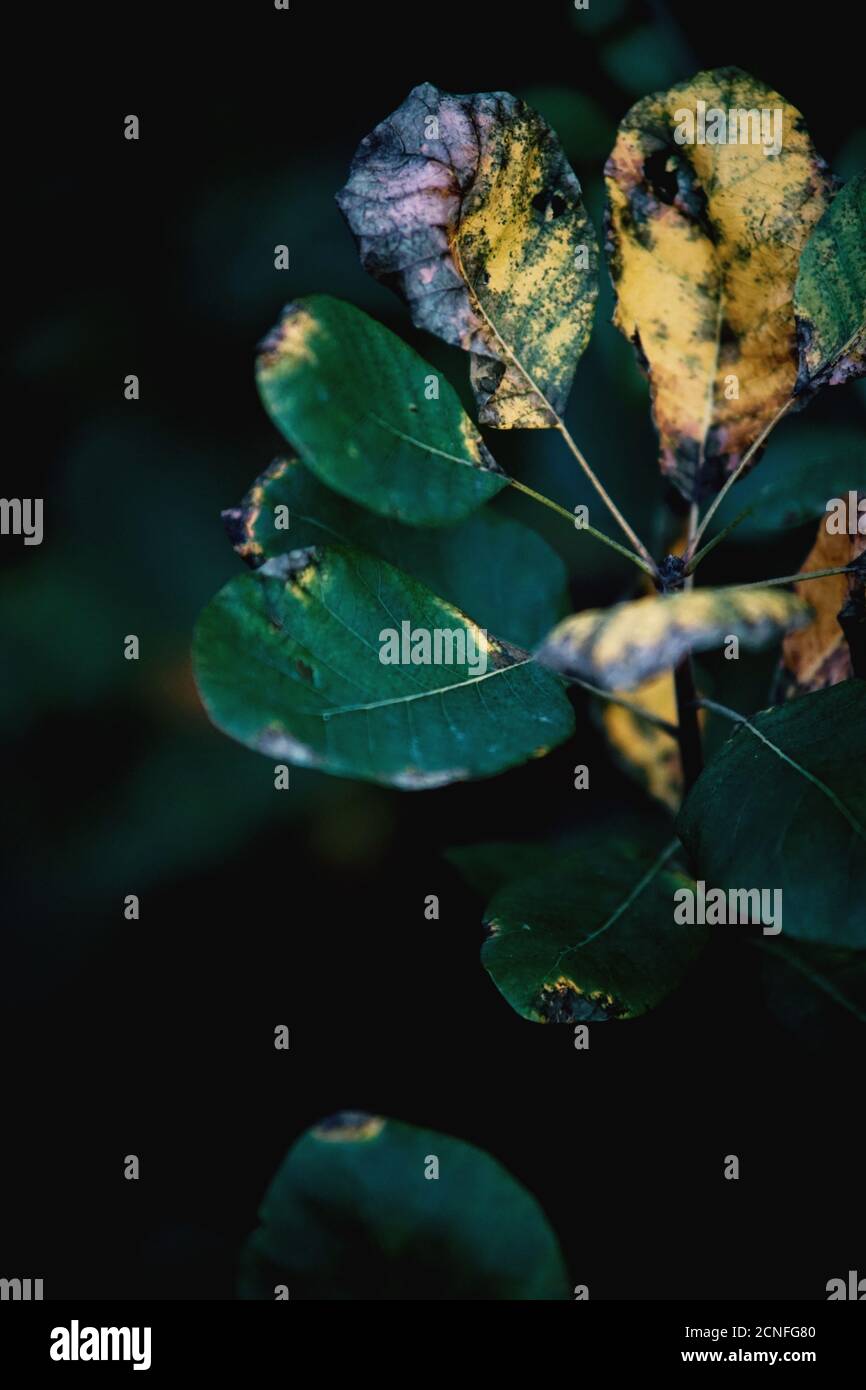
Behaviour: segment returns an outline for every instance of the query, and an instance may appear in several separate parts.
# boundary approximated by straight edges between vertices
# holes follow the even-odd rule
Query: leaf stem
[[[808,572],[802,572],[777,578],[758,581],[753,581],[732,586],[741,589],[769,587],[785,585],[791,583],[850,573],[854,572],[854,565],[845,565],[847,566],[834,567]]]
[[[573,676],[566,676],[559,673],[562,679],[583,689],[589,693],[608,702],[626,709],[638,717],[658,727],[673,738],[677,738],[678,734],[677,726],[625,698]]]
[[[635,552],[621,545],[589,524],[575,529],[588,533],[635,564],[651,577],[655,575],[655,568],[651,569]],[[574,515],[565,508],[516,479],[510,478],[510,485],[556,513],[568,519],[574,528],[575,522]]]
[[[714,499],[697,529],[693,540],[684,557],[689,565],[696,549],[711,519],[731,488],[742,475],[756,453],[762,446],[776,425],[790,409],[795,399],[791,396],[764,428],[743,456],[739,464]]]

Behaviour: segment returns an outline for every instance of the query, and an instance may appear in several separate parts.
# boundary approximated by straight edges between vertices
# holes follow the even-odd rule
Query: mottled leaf
[[[811,610],[801,599],[779,588],[710,588],[684,591],[665,597],[649,596],[603,609],[592,609],[566,618],[550,633],[537,655],[540,662],[552,669],[611,690],[632,691],[643,682],[675,666],[686,653],[721,647],[729,636],[736,636],[744,646],[760,647],[780,637],[784,632],[809,622]]]
[[[855,948],[866,947],[866,682],[853,679],[762,712],[747,725],[739,723],[718,754],[707,765],[688,796],[677,823],[697,877],[718,888],[782,890],[782,936],[813,942]]]
[[[477,624],[520,646],[533,648],[567,608],[565,565],[555,551],[529,527],[485,509],[450,527],[422,529],[374,515],[321,484],[297,459],[276,459],[247,493],[239,506],[222,513],[236,551],[254,568],[289,550],[337,542],[355,545],[414,575],[440,596],[474,617]]]
[[[472,620],[405,573],[362,551],[336,546],[293,551],[229,582],[203,611],[195,633],[194,667],[201,698],[212,721],[226,733],[271,758],[342,775],[412,789],[438,786],[462,779],[490,775],[544,753],[572,732],[573,712],[559,684],[525,652],[482,631]],[[384,664],[380,659],[386,629],[402,636],[404,622],[412,632],[456,634],[440,641],[439,664]]]
[[[482,962],[503,995],[519,1014],[534,1022],[591,1022],[635,1017],[655,1007],[676,987],[707,941],[706,928],[676,925],[674,892],[693,883],[672,861],[675,844],[660,854],[657,840],[648,835],[638,840],[610,835],[602,849],[594,843],[565,854],[551,851],[548,865],[526,877],[508,881],[494,896],[483,917],[488,936],[482,949]]]
[[[273,1302],[277,1285],[285,1285],[290,1300],[563,1300],[569,1297],[569,1281],[558,1243],[537,1200],[491,1156],[472,1145],[439,1132],[367,1114],[347,1112],[332,1117],[305,1132],[290,1150],[267,1190],[259,1212],[260,1224],[247,1241],[240,1264],[240,1298]],[[438,1178],[428,1180],[432,1158],[438,1161]]]
[[[363,266],[407,300],[415,324],[470,352],[472,382],[483,423],[498,428],[548,428],[564,408],[577,363],[590,337],[597,286],[597,249],[594,231],[582,204],[580,185],[547,123],[521,100],[505,92],[455,96],[427,84],[414,88],[402,105],[361,142],[338,202],[357,241]]]
[[[866,174],[861,173],[843,187],[814,229],[802,253],[794,297],[799,343],[798,394],[812,393],[822,386],[839,384],[866,374]]]
[[[802,581],[795,586],[795,591],[812,606],[813,614],[811,622],[800,630],[787,634],[783,642],[777,694],[780,699],[811,692],[847,680],[853,673],[849,646],[839,622],[839,615],[847,600],[857,591],[862,592],[863,584],[853,575],[834,575],[811,581]],[[819,524],[815,544],[801,566],[804,572],[848,565],[866,550],[866,535],[832,534],[828,532],[826,519]]]
[[[660,466],[688,499],[700,500],[714,493],[794,392],[797,373],[793,293],[801,251],[828,203],[832,186],[826,167],[813,148],[800,113],[778,93],[737,68],[721,68],[640,100],[625,117],[606,169],[608,195],[607,252],[617,295],[615,323],[632,342],[650,380],[655,423],[660,437]],[[748,112],[768,112],[767,143],[698,143],[700,111],[726,113],[724,133],[757,134]],[[772,146],[776,111],[781,113],[780,152],[764,153]],[[730,111],[746,112],[747,126],[727,124]],[[712,133],[722,133],[721,123],[712,120]]]
[[[256,370],[260,395],[272,419],[311,470],[327,485],[374,511],[416,525],[443,525],[463,519],[502,489],[509,481],[493,460],[450,384],[398,337],[355,307],[325,295],[313,295],[286,307],[278,325],[260,347]]]

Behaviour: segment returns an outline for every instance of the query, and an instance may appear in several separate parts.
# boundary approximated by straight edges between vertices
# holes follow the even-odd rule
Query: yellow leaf
[[[735,67],[701,72],[693,80],[640,100],[624,119],[605,171],[608,194],[608,256],[618,299],[614,322],[631,341],[650,379],[654,418],[660,441],[660,466],[688,499],[701,501],[716,492],[750,446],[791,398],[797,378],[797,342],[793,296],[801,251],[829,202],[833,180],[812,145],[799,112],[775,91]],[[727,143],[710,142],[723,134]]]

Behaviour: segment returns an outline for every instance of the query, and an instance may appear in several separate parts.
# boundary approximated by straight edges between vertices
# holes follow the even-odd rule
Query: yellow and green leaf
[[[336,199],[358,243],[362,264],[377,278],[392,286],[409,303],[414,323],[471,353],[471,377],[483,424],[499,428],[549,428],[563,411],[578,361],[589,340],[597,291],[597,247],[595,234],[582,202],[581,188],[553,131],[539,114],[508,92],[453,96],[428,83],[414,88],[401,106],[360,143],[347,183]]]
[[[654,419],[659,436],[661,469],[688,499],[701,500],[715,493],[793,394],[797,379],[797,340],[793,295],[801,252],[828,205],[833,180],[813,146],[800,113],[776,91],[735,67],[701,72],[691,80],[640,100],[625,117],[606,167],[608,197],[607,250],[617,296],[614,322],[631,342],[650,379]],[[735,131],[738,143],[699,143],[688,135],[698,136],[700,110],[744,113],[747,123],[725,121],[725,134]],[[768,144],[738,138],[759,133],[751,118],[766,110]],[[781,144],[777,154],[764,151],[773,148],[775,112],[779,112]]]

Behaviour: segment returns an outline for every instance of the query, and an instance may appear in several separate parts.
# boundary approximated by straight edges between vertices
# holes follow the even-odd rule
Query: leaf
[[[675,813],[680,806],[683,788],[682,766],[676,739],[653,722],[642,718],[631,709],[612,703],[604,703],[602,721],[606,736],[618,760],[645,788],[649,795]],[[677,707],[672,672],[663,672],[637,687],[632,697],[634,704],[675,725],[677,721]]]
[[[261,345],[256,367],[259,392],[271,418],[321,482],[377,513],[417,525],[444,525],[463,519],[502,489],[509,480],[490,455],[451,386],[398,337],[355,307],[325,295],[312,295],[286,307],[279,324]]]
[[[791,628],[807,624],[811,611],[802,600],[779,588],[707,588],[687,590],[665,597],[649,596],[603,609],[593,609],[565,618],[549,635],[537,654],[539,662],[561,673],[612,690],[631,691],[645,681],[674,667],[688,652],[718,648],[732,635],[749,648],[766,645]]]
[[[678,984],[709,938],[705,928],[678,926],[674,921],[674,892],[691,884],[689,877],[667,863],[678,846],[676,842],[661,854],[648,835],[642,841],[612,834],[602,849],[596,844],[564,854],[552,852],[545,869],[509,882],[496,893],[483,916],[488,936],[482,949],[482,961],[500,992],[521,1016],[535,1022],[585,1022],[632,1018],[657,1006]]]
[[[850,648],[837,618],[847,598],[863,585],[852,575],[836,575],[798,583],[794,591],[810,602],[814,615],[811,622],[800,630],[787,634],[783,643],[777,694],[779,698],[789,698],[811,692],[849,679],[852,674]],[[819,524],[816,542],[803,563],[802,570],[807,571],[848,565],[866,550],[866,536],[836,535],[827,533],[826,519]]]
[[[858,174],[841,189],[814,229],[802,253],[794,296],[798,335],[799,367],[797,394],[811,394],[824,385],[836,385],[866,374],[866,173]]]
[[[446,851],[445,857],[458,871],[474,892],[486,900],[502,886],[513,878],[527,876],[537,870],[542,871],[550,861],[552,845],[548,842],[492,841],[454,847]]]
[[[408,527],[392,519],[375,516],[322,485],[297,459],[279,458],[262,474],[238,506],[222,514],[236,551],[253,567],[290,550],[337,542],[355,545],[410,573],[464,612],[472,613],[479,625],[522,647],[533,648],[567,608],[565,567],[556,552],[530,528],[486,509],[450,527],[429,529]]]
[[[420,583],[380,559],[346,546],[294,551],[228,583],[201,614],[194,638],[194,667],[200,694],[210,718],[222,731],[273,759],[408,789],[421,789],[493,774],[542,754],[569,736],[574,726],[571,707],[559,684],[523,651],[484,633],[471,620]],[[404,622],[426,633],[428,644],[437,630],[456,636],[440,643],[440,664],[384,664],[380,659],[386,629],[401,634]]]
[[[267,1190],[259,1212],[260,1224],[250,1237],[242,1254],[239,1289],[241,1299],[274,1301],[275,1285],[286,1284],[290,1299],[351,1300],[565,1300],[570,1295],[567,1271],[555,1236],[537,1200],[491,1156],[472,1145],[433,1130],[365,1114],[347,1111],[308,1129],[292,1147]],[[438,1179],[426,1179],[432,1157],[438,1159]]]
[[[762,541],[783,531],[795,528],[824,516],[828,498],[846,495],[866,474],[866,434],[861,430],[835,426],[831,428],[805,426],[798,418],[795,429],[774,434],[758,469],[751,472],[730,491],[716,512],[712,526],[712,533],[718,533],[749,507],[751,512],[736,528],[732,538],[739,543]]]
[[[687,499],[700,501],[716,492],[750,446],[792,396],[796,381],[796,335],[793,295],[800,254],[813,228],[827,206],[832,186],[826,167],[814,150],[799,112],[775,91],[736,68],[720,68],[640,100],[625,117],[605,171],[608,194],[607,249],[617,300],[614,322],[631,341],[650,378],[654,419],[660,438],[660,466]],[[677,143],[676,134],[688,136],[688,117],[696,123],[702,101],[706,111],[781,111],[781,152],[767,155],[762,144]]]
[[[762,937],[755,941],[763,953],[763,977],[766,1000],[771,1012],[800,1039],[815,1044],[834,1040],[834,1030],[849,1024],[866,1024],[866,953]]]
[[[503,92],[453,97],[428,83],[414,88],[403,104],[360,143],[338,203],[357,241],[363,266],[408,301],[414,324],[471,353],[471,377],[483,424],[501,428],[549,428],[564,409],[576,366],[589,340],[597,291],[597,248],[595,234],[582,204],[580,184],[564,155],[558,139],[539,115],[518,98]]]
[[[697,780],[681,812],[676,827],[690,853],[696,875],[716,888],[781,889],[783,937],[852,948],[866,944],[866,684],[854,679],[757,714],[749,726],[739,725]]]

